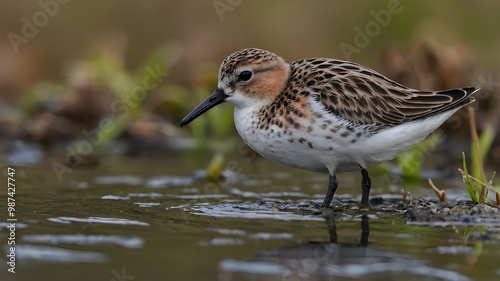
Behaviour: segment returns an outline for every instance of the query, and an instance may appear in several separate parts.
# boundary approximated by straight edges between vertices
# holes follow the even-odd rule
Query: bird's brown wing
[[[376,125],[382,127],[392,126],[403,123],[425,118],[466,105],[474,101],[472,94],[479,90],[479,88],[471,87],[438,91],[420,91],[403,86],[368,68],[354,63],[339,60],[327,59],[307,59],[291,63],[292,69],[304,69],[293,75],[298,75],[297,79],[301,80],[309,90],[312,96],[330,112],[355,124],[364,125]],[[308,64],[307,68],[302,64]]]

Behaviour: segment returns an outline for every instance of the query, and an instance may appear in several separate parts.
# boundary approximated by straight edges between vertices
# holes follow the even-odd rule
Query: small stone
[[[471,214],[480,214],[484,215],[487,214],[498,213],[498,209],[496,208],[494,208],[485,204],[478,204],[471,208]]]

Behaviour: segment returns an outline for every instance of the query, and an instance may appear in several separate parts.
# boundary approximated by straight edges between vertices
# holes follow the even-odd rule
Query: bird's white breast
[[[413,145],[422,140],[439,126],[455,112],[453,110],[424,119],[403,124],[375,132],[371,132],[362,126],[355,126],[336,116],[317,107],[314,102],[310,102],[310,109],[321,113],[323,117],[312,119],[301,119],[299,128],[292,127],[281,128],[276,125],[268,124],[262,128],[261,123],[260,109],[267,105],[254,102],[251,106],[235,107],[234,118],[236,129],[245,142],[254,150],[269,160],[286,165],[307,170],[332,173],[337,172],[357,170],[371,165],[390,160]],[[283,118],[277,115],[270,118]]]
[[[315,130],[308,132],[304,124],[299,128],[289,127],[286,129],[271,124],[267,129],[260,127],[259,118],[260,107],[256,106],[254,107],[240,108],[236,107],[234,114],[235,125],[238,132],[245,142],[254,150],[266,158],[272,161],[289,166],[313,171],[324,172],[334,172],[338,159],[338,155],[337,151],[341,150],[341,146],[344,142],[333,142],[332,139],[327,139],[326,135],[332,132],[322,132],[319,130]],[[275,116],[272,118],[281,118]]]

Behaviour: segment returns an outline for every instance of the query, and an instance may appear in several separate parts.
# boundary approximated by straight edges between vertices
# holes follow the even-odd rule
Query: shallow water
[[[352,203],[343,211],[339,211],[346,202],[356,202],[360,196],[358,173],[340,175],[338,192],[335,211],[318,209],[327,183],[327,176],[279,166],[262,159],[251,161],[233,156],[227,163],[240,172],[229,175],[230,181],[222,186],[200,180],[202,172],[192,172],[194,167],[203,169],[208,160],[188,160],[175,155],[133,158],[107,157],[97,167],[76,169],[63,175],[63,181],[59,182],[51,167],[52,157],[35,166],[16,168],[16,274],[7,272],[6,260],[8,231],[4,219],[0,236],[5,254],[0,257],[0,280],[294,280],[468,280],[500,280],[500,227],[493,221],[488,228],[479,225],[427,224],[407,222],[402,208],[373,208],[369,210]],[[401,204],[400,181],[373,176],[372,197],[381,196],[384,200]],[[468,197],[459,181],[436,181],[437,185],[446,188],[451,200]],[[422,196],[433,198],[424,181],[405,185],[413,192],[415,198]],[[2,202],[1,213],[7,214],[6,205]],[[469,240],[463,236],[469,231]]]

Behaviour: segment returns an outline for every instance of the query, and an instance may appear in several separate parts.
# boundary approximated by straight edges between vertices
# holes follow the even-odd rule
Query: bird
[[[433,91],[418,90],[404,86],[365,66],[352,62],[328,58],[305,58],[288,63],[281,57],[267,50],[256,48],[247,48],[234,52],[225,58],[219,67],[217,87],[212,93],[181,120],[180,127],[185,126],[212,108],[224,102],[234,105],[234,121],[237,131],[247,145],[264,157],[274,162],[288,166],[328,174],[329,182],[321,207],[328,208],[338,187],[337,172],[361,171],[361,204],[369,204],[371,180],[367,170],[368,166],[391,160],[398,155],[424,139],[462,107],[474,102],[473,94],[480,90],[477,86]]]

